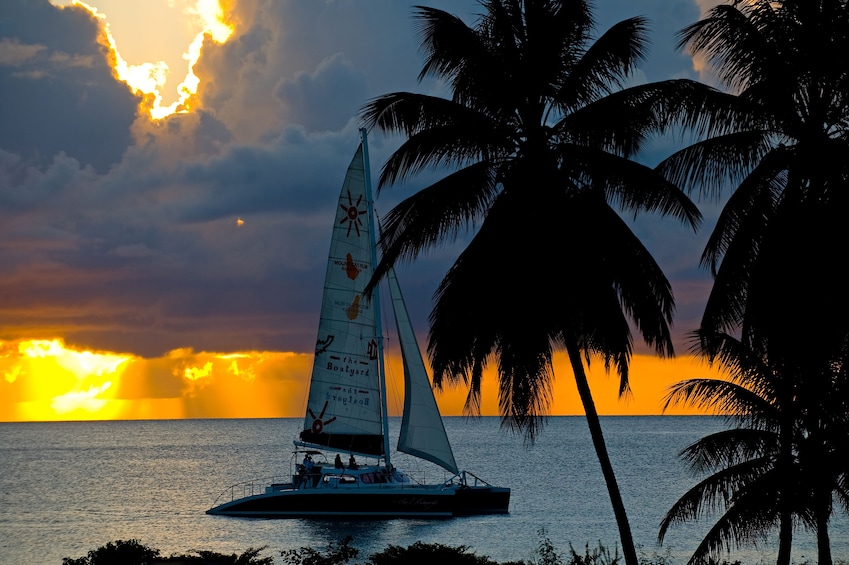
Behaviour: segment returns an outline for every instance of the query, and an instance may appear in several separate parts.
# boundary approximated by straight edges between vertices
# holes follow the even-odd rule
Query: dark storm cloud
[[[274,93],[286,104],[293,115],[302,116],[301,123],[310,130],[334,130],[344,126],[347,121],[359,111],[359,103],[364,100],[366,95],[365,76],[341,55],[337,54],[323,61],[313,73],[300,72],[292,79],[283,79],[275,88]],[[316,113],[309,110],[317,107],[326,109],[322,112]]]
[[[102,171],[118,161],[132,141],[130,131],[138,102],[126,85],[113,79],[111,70],[106,61],[105,48],[97,43],[98,30],[96,21],[82,8],[57,9],[46,0],[3,0],[0,4],[0,88],[3,102],[0,106],[0,149],[19,155],[25,163],[47,165],[56,153],[62,152]]]
[[[333,187],[340,186],[345,167],[340,168],[346,157],[350,159],[352,138],[356,141],[355,135],[336,136],[335,141],[326,136],[322,144],[310,139],[300,127],[286,129],[274,144],[233,146],[216,159],[205,161],[196,161],[178,169],[178,175],[186,183],[198,188],[193,197],[178,206],[180,220],[194,222],[230,217],[234,214],[262,214],[277,213],[302,217],[318,213],[323,218],[331,216],[335,198]]]

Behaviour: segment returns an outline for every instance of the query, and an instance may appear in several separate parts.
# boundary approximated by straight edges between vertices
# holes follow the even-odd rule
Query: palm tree
[[[700,327],[705,334],[736,333],[747,348],[760,353],[785,380],[790,379],[799,395],[781,408],[797,415],[801,432],[813,438],[805,446],[821,446],[830,430],[845,425],[845,407],[834,406],[833,399],[846,384],[839,369],[849,329],[849,299],[841,277],[831,268],[836,251],[849,244],[849,229],[845,221],[849,206],[849,68],[845,60],[830,64],[833,54],[849,50],[849,4],[844,0],[737,0],[712,8],[703,19],[681,30],[679,46],[707,59],[726,88],[736,93],[733,119],[715,106],[688,115],[688,124],[706,134],[704,139],[674,154],[656,168],[668,179],[688,190],[699,189],[704,196],[716,195],[729,182],[733,187],[701,259],[716,276]],[[820,563],[828,563],[827,525],[833,484],[828,482],[828,495],[820,494],[815,525],[818,534]],[[839,462],[822,454],[814,458],[832,466],[827,475],[839,474]],[[740,108],[751,107],[748,119],[740,120]],[[803,452],[817,455],[818,447]]]
[[[628,367],[633,348],[632,326],[661,357],[674,354],[669,329],[674,307],[671,287],[657,263],[614,209],[671,215],[695,228],[701,217],[696,207],[679,189],[649,168],[631,160],[652,132],[664,125],[658,109],[675,107],[683,92],[698,92],[701,87],[685,80],[623,88],[630,72],[646,53],[646,20],[638,17],[621,21],[593,41],[591,4],[583,0],[485,0],[479,21],[471,28],[454,15],[429,7],[416,7],[415,13],[426,59],[419,79],[432,76],[446,81],[453,93],[450,99],[407,92],[388,93],[369,102],[363,109],[364,124],[407,138],[382,167],[378,189],[406,180],[429,167],[451,172],[398,204],[382,221],[382,256],[373,284],[398,260],[408,260],[469,230],[474,234],[438,287],[431,316],[428,348],[437,387],[462,383],[469,387],[466,412],[478,413],[483,372],[491,361],[496,363],[502,424],[524,432],[531,442],[544,422],[552,393],[554,351],[560,347],[567,353],[616,517],[626,564],[637,565],[636,551],[587,378],[586,367],[593,358],[619,374],[621,396],[629,393]]]
[[[849,326],[849,300],[840,278],[828,269],[834,246],[849,243],[849,231],[843,218],[849,209],[849,68],[846,59],[830,64],[834,53],[849,51],[849,4],[844,0],[737,0],[712,8],[703,19],[681,30],[679,46],[707,59],[726,88],[736,93],[737,111],[732,119],[717,105],[696,118],[691,115],[689,124],[717,133],[674,154],[658,166],[658,170],[682,188],[701,190],[702,196],[715,196],[729,183],[734,187],[703,253],[702,262],[715,273],[715,281],[702,320],[701,329],[713,331],[740,331],[743,341],[771,341],[774,354],[817,351],[823,359],[835,354]],[[826,328],[817,321],[824,308],[833,313],[836,325]],[[739,121],[739,111],[749,105],[750,119]],[[795,328],[811,329],[800,335]]]
[[[713,472],[677,500],[662,521],[658,536],[661,543],[670,527],[718,510],[724,511],[690,558],[692,564],[718,558],[723,549],[764,537],[777,527],[779,532],[778,565],[789,565],[794,526],[799,523],[816,532],[818,544],[818,564],[831,565],[828,529],[833,493],[847,509],[848,466],[842,456],[849,443],[845,394],[847,351],[823,369],[831,375],[826,391],[772,363],[764,353],[754,352],[739,340],[727,334],[699,331],[696,350],[712,365],[717,365],[727,373],[728,379],[691,379],[675,384],[667,396],[665,405],[685,404],[722,414],[737,422],[737,427],[705,437],[685,449],[681,454],[696,474]],[[825,392],[831,393],[832,406],[826,411],[821,410],[822,400],[816,398]]]
[[[724,415],[737,422],[737,427],[707,436],[687,447],[681,454],[695,474],[711,473],[683,495],[667,513],[660,525],[658,539],[661,543],[670,527],[718,511],[724,512],[696,549],[688,563],[703,563],[709,558],[719,560],[719,554],[733,542],[739,546],[764,537],[778,525],[779,533],[778,565],[789,565],[793,530],[793,506],[788,494],[797,490],[793,448],[798,417],[794,415],[793,391],[789,380],[761,354],[756,353],[728,334],[697,331],[695,351],[705,357],[711,366],[717,365],[727,373],[729,379],[690,379],[674,384],[667,396],[664,408],[676,404],[683,404]]]

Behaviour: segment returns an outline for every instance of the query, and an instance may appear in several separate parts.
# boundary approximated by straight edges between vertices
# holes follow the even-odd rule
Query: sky
[[[445,95],[441,84],[416,80],[423,61],[412,17],[413,2],[394,0],[92,0],[85,4],[62,0],[2,0],[0,8],[0,304],[0,421],[233,417],[300,417],[304,410],[334,206],[345,170],[358,143],[358,109],[372,97],[399,90]],[[717,203],[702,202],[705,223],[698,232],[649,214],[630,222],[672,281],[677,307],[674,328],[678,358],[660,362],[639,344],[631,369],[632,398],[617,400],[617,378],[606,376],[599,363],[591,366],[591,384],[601,414],[657,414],[667,385],[685,378],[717,375],[687,356],[687,333],[696,328],[711,282],[697,261],[716,215]],[[639,82],[685,77],[709,81],[696,61],[674,49],[674,32],[697,20],[708,4],[694,0],[596,0],[597,33],[622,19],[640,15],[650,19],[652,50],[632,80]],[[448,245],[398,270],[411,314],[424,344],[432,294],[457,252],[458,245]],[[558,357],[552,414],[582,414],[568,366]],[[474,23],[481,6],[473,0],[421,0]],[[400,141],[373,131],[369,138],[373,175]],[[376,204],[378,214],[428,181],[427,175],[382,192]],[[657,139],[640,159],[651,165],[680,146],[680,138]],[[461,414],[465,390],[449,390],[437,397],[444,415]],[[498,414],[494,378],[488,377],[483,393],[483,414]],[[390,413],[399,412],[403,393],[399,391],[390,403]]]

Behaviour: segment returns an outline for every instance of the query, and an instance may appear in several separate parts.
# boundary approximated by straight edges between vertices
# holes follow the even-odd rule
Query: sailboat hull
[[[446,518],[461,516],[508,513],[510,489],[490,486],[444,485],[378,485],[353,489],[339,488],[295,488],[290,485],[267,487],[264,493],[243,497],[219,504],[208,510],[206,514],[250,518],[335,518],[358,517],[391,518],[413,518],[417,517]]]

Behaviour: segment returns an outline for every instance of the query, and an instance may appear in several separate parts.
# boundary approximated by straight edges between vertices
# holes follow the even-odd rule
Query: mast
[[[372,296],[375,310],[378,350],[379,387],[380,391],[385,462],[387,468],[391,468],[390,459],[390,446],[388,426],[388,406],[385,370],[384,344],[380,308],[379,289],[376,287]],[[377,252],[374,205],[371,182],[370,167],[367,140],[367,132],[366,128],[360,128],[363,151],[363,159],[368,213],[369,231],[371,242],[372,264],[377,266]]]

